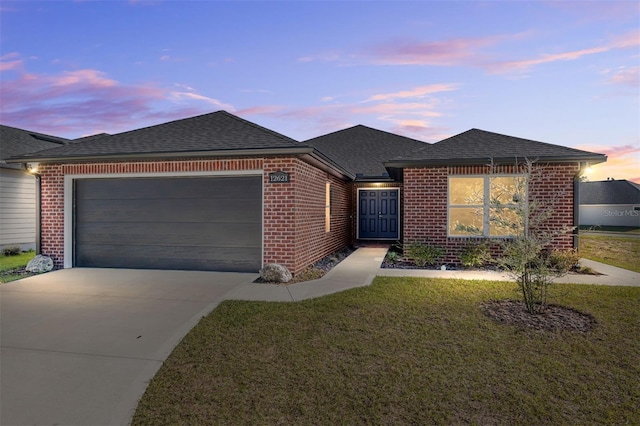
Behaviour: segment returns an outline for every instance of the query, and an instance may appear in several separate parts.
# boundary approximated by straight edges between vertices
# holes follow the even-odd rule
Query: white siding
[[[593,226],[617,226],[640,227],[640,206],[636,205],[580,205],[579,210],[579,224]]]
[[[0,247],[20,245],[23,250],[35,248],[36,220],[36,200],[35,177],[18,170],[0,168]]]

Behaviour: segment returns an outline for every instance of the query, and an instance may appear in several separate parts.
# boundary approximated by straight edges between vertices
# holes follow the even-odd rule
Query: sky
[[[434,142],[474,128],[606,154],[609,161],[591,168],[588,180],[627,179],[640,183],[640,2],[632,1],[303,1],[0,1],[0,123],[72,139],[102,132],[117,133],[215,111],[224,110],[300,141],[360,124],[428,142]]]

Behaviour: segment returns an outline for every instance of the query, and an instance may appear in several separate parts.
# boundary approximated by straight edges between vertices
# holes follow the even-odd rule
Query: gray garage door
[[[256,272],[261,266],[262,242],[262,180],[260,176],[223,177],[88,179],[76,180],[74,188],[74,265],[82,267],[100,267],[234,271]]]

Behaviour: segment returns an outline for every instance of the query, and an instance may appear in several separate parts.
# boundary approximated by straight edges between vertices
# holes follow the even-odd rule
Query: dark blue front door
[[[397,189],[383,190],[371,190],[361,189],[359,192],[359,238],[364,239],[399,239],[399,233],[398,218],[399,214],[399,192]]]

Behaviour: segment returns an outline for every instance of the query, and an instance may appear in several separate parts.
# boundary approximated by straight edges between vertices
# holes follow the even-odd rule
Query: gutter
[[[136,159],[149,160],[179,158],[210,157],[256,156],[298,155],[311,154],[315,148],[303,146],[303,147],[264,148],[252,149],[202,151],[157,152],[141,153],[130,153],[108,154],[66,156],[50,157],[18,156],[4,160],[8,163],[15,163],[36,162],[43,163],[62,162],[67,163],[74,162],[95,161]]]
[[[383,163],[386,168],[407,168],[427,166],[451,166],[474,165],[486,165],[491,163],[496,164],[509,164],[520,159],[524,160],[529,157],[524,156],[520,157],[498,157],[474,158],[468,159],[464,158],[438,159],[394,160]],[[535,161],[539,163],[546,163],[544,162],[555,163],[587,162],[590,164],[598,164],[606,161],[606,155],[599,154],[594,156],[574,157],[559,156],[547,157],[535,157]]]
[[[23,156],[12,157],[6,160],[7,163],[25,163],[29,162],[46,163],[62,162],[67,163],[74,163],[91,161],[96,162],[112,160],[159,160],[193,158],[217,158],[240,157],[289,156],[298,156],[309,163],[342,179],[354,179],[355,175],[330,159],[314,148],[309,146],[291,146],[293,147],[226,150],[202,151],[161,152],[147,153],[132,153],[88,155],[49,157]]]

